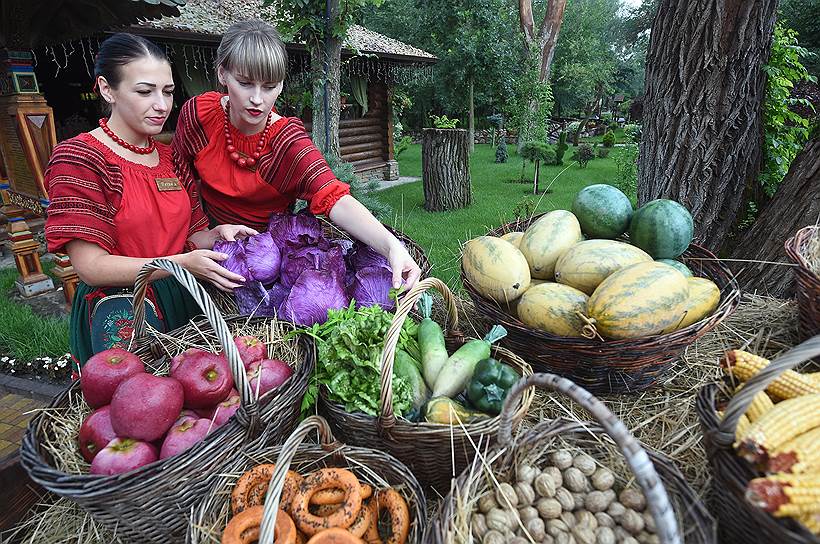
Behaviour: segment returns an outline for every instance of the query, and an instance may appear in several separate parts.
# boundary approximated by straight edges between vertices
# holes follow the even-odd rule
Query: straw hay
[[[806,260],[811,271],[820,276],[820,228],[816,228],[811,236],[807,245],[806,252],[803,256]]]
[[[609,409],[620,418],[643,444],[666,455],[676,464],[692,487],[702,496],[706,494],[710,477],[707,459],[701,441],[701,431],[694,404],[697,391],[704,385],[721,379],[722,373],[718,365],[719,358],[727,349],[742,348],[768,357],[797,344],[797,321],[795,302],[761,296],[744,294],[737,311],[712,331],[691,345],[680,360],[675,363],[667,380],[659,386],[632,396],[618,395],[601,397]],[[589,421],[589,414],[566,397],[538,391],[523,425],[529,426],[544,419],[564,417],[581,421]]]
[[[0,535],[0,542],[20,542],[20,544],[123,544],[120,539],[101,525],[94,521],[92,517],[69,499],[59,499],[53,502],[46,501],[35,506],[28,518],[12,530]]]

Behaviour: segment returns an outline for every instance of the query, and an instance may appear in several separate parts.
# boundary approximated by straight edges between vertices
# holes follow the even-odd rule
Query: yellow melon
[[[518,317],[527,326],[560,336],[581,337],[584,322],[579,315],[585,313],[588,300],[587,294],[568,286],[555,283],[542,283],[527,290],[518,301]]]
[[[532,224],[525,232],[519,243],[519,248],[529,264],[531,277],[539,279],[554,280],[555,263],[569,248],[584,239],[577,219],[571,212],[564,210],[555,210],[544,215]]]
[[[519,250],[509,242],[496,237],[486,236],[480,236],[467,242],[462,251],[462,265],[465,276],[468,282],[485,297],[500,303],[507,303],[516,299],[530,286],[531,279],[528,263]]]

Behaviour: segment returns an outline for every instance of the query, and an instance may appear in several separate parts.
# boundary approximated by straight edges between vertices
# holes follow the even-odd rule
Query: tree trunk
[[[540,65],[539,78],[542,83],[548,81],[552,62],[562,22],[567,0],[548,0],[543,20],[536,35],[532,7],[532,0],[519,0],[519,16],[520,26],[524,36],[525,47],[529,50],[533,47],[537,47],[540,54]]]
[[[474,96],[474,80],[472,75],[469,80],[469,100],[468,123],[468,138],[469,152],[472,154],[475,150],[475,141]]]
[[[540,161],[536,160],[534,170],[535,170],[534,177],[533,190],[533,194],[536,195],[539,193],[539,165]]]
[[[765,75],[761,67],[770,54],[772,32],[776,14],[776,0],[745,1],[741,0],[662,0],[654,20],[646,65],[646,86],[639,160],[638,196],[639,204],[658,198],[669,198],[679,201],[691,212],[695,222],[696,241],[714,250],[721,248],[735,222],[745,186],[756,182],[760,167],[762,102],[765,94]]]
[[[769,202],[760,212],[757,219],[749,229],[742,234],[732,254],[733,259],[788,263],[784,248],[785,241],[796,233],[800,228],[817,223],[820,216],[820,137],[814,136],[793,161],[788,173]],[[739,281],[745,290],[756,291],[778,297],[790,296],[792,290],[793,276],[787,266],[772,264],[734,262],[733,267]]]
[[[313,100],[311,137],[315,145],[326,155],[340,156],[339,135],[340,101],[340,78],[342,39],[330,35],[326,41],[311,48],[311,67],[313,83]],[[340,0],[328,0],[330,21],[335,20],[338,15],[340,7]]]
[[[471,182],[469,166],[468,135],[465,129],[438,129],[424,128],[423,132],[422,153],[424,204],[425,209],[429,211],[442,211],[468,207],[471,202]]]

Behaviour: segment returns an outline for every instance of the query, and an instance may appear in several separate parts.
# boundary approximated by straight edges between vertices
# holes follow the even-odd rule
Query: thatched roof
[[[260,0],[188,0],[184,6],[179,8],[180,17],[164,17],[158,20],[144,21],[139,25],[153,29],[219,38],[232,23],[251,18],[261,18],[275,25],[278,19],[273,6],[263,7]],[[364,53],[370,53],[418,62],[435,62],[435,56],[418,48],[369,30],[359,25],[352,25],[344,46],[349,50]]]

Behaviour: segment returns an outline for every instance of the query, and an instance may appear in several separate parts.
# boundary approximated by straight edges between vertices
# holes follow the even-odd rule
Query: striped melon
[[[526,325],[558,336],[581,337],[584,321],[578,316],[585,313],[588,300],[587,294],[568,286],[555,283],[544,283],[531,287],[523,294],[518,303],[518,317]]]
[[[689,296],[686,302],[682,318],[676,323],[666,328],[663,332],[666,333],[685,328],[711,315],[716,309],[720,302],[720,289],[715,283],[708,279],[699,277],[689,277],[687,280],[689,287]]]
[[[500,238],[509,242],[517,248],[521,238],[523,237],[524,233],[515,231],[516,232],[510,232],[503,235]]]
[[[590,238],[598,238],[613,239],[623,234],[629,227],[633,212],[632,205],[628,197],[616,187],[606,184],[595,184],[583,188],[576,196],[572,205],[572,211],[578,219],[583,232]]]
[[[467,280],[485,297],[500,303],[505,303],[516,299],[529,287],[531,279],[528,263],[519,250],[510,243],[497,237],[481,236],[468,241],[463,248],[462,259],[462,266]]]
[[[683,253],[688,247],[692,241],[694,232],[693,219],[688,210],[678,202],[666,199],[658,199],[649,202],[640,207],[633,215],[630,224],[629,233],[630,243],[639,247],[657,259],[674,259]]]
[[[683,263],[677,260],[673,259],[657,259],[657,261],[671,266],[678,270],[687,277],[693,277],[694,275],[690,268]]]
[[[639,248],[626,243],[609,240],[587,240],[575,244],[558,259],[555,268],[555,280],[559,283],[567,285],[591,295],[597,286],[609,275],[625,267],[642,262],[652,261],[652,257]]]
[[[579,222],[572,212],[564,210],[555,210],[544,215],[531,225],[525,232],[519,244],[519,248],[529,264],[532,278],[552,280],[554,276],[555,265],[560,256],[576,243],[583,240]]]
[[[632,265],[612,274],[601,283],[591,296],[588,305],[587,314],[594,322],[596,329],[602,336],[613,339],[636,338],[660,333],[669,326],[679,322],[689,297],[689,285],[685,276],[670,266],[652,261]]]
[[[552,283],[545,280],[531,279],[529,287],[523,292],[521,296],[515,299],[516,300],[509,301],[506,307],[507,311],[510,315],[517,316],[518,312],[517,308],[519,303],[522,299],[524,294],[535,286],[545,283]]]

